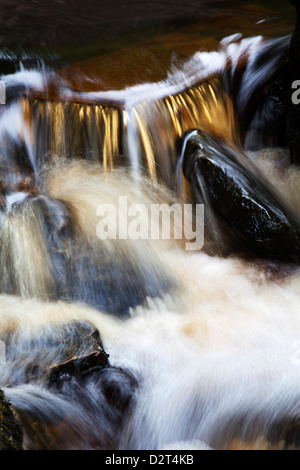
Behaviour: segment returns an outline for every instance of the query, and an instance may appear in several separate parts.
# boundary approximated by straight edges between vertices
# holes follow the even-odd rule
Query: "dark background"
[[[0,74],[9,74],[18,69],[20,61],[26,68],[39,64],[40,59],[52,68],[60,69],[66,65],[85,61],[83,65],[76,66],[76,71],[92,77],[100,77],[102,88],[119,88],[121,83],[134,84],[146,81],[156,81],[164,78],[175,59],[182,60],[200,50],[216,50],[221,39],[234,33],[240,33],[244,36],[259,35],[270,37],[284,36],[292,33],[295,22],[295,8],[286,0],[245,0],[239,1],[217,0],[23,0],[0,0]],[[75,76],[73,67],[68,73],[68,81]],[[92,58],[98,58],[88,63],[86,61]],[[79,78],[77,73],[76,82],[78,87]]]
[[[95,41],[106,40],[122,32],[146,28],[154,34],[158,34],[171,27],[175,28],[184,22],[194,21],[217,13],[220,14],[228,8],[243,4],[255,4],[267,8],[284,9],[289,4],[288,0],[254,1],[236,1],[216,0],[212,1],[202,0],[73,0],[0,0],[0,47],[46,47],[51,48],[64,45],[78,45]]]

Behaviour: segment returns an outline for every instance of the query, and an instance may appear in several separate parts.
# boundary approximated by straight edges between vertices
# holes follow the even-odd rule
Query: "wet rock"
[[[23,427],[27,450],[106,450],[119,448],[120,441],[124,427],[134,405],[137,386],[137,381],[130,372],[114,367],[107,367],[98,372],[94,371],[86,375],[84,382],[75,377],[71,380],[62,381],[59,388],[53,386],[49,388],[28,386],[16,391],[11,391],[15,407]]]
[[[59,61],[56,56],[45,53],[36,53],[32,51],[29,53],[27,53],[18,47],[17,50],[5,49],[0,51],[0,74],[3,76],[13,74],[20,71],[22,69],[33,69],[39,67],[43,63],[47,62],[47,64],[55,66],[59,65]],[[16,90],[19,91],[18,86],[17,86]],[[12,89],[10,93],[14,91]]]
[[[0,388],[0,450],[23,450],[23,431],[20,425],[17,421],[15,416],[12,410],[9,402],[6,398],[2,390]]]
[[[133,405],[138,382],[131,372],[121,368],[112,366],[109,362],[107,353],[104,351],[99,332],[91,323],[83,321],[76,321],[50,328],[36,336],[22,338],[22,332],[19,338],[11,332],[5,339],[7,346],[7,362],[20,380],[10,384],[10,398],[24,429],[26,449],[111,449],[116,448],[125,420]],[[24,368],[25,374],[16,373],[18,368]]]
[[[64,203],[46,196],[40,194],[32,197],[30,203],[39,214],[39,217],[43,231],[43,235],[51,263],[55,287],[53,294],[53,298],[60,298],[64,296],[68,285],[67,272],[69,252],[68,248],[73,238],[73,232],[71,223],[69,210]]]
[[[87,387],[89,383],[97,387],[109,405],[115,407],[120,411],[124,412],[131,400],[133,392],[137,385],[136,379],[130,373],[123,369],[111,366],[108,360],[109,356],[104,350],[98,330],[88,323],[80,322],[75,322],[74,326],[83,339],[85,344],[85,352],[80,355],[76,355],[58,364],[52,365],[43,372],[43,378],[51,389],[59,389],[61,393],[74,395],[74,391],[80,387]],[[66,343],[67,350],[69,355],[74,354],[74,337],[72,340],[72,346],[68,346],[68,340]],[[77,397],[81,396],[82,392],[76,392]]]
[[[82,378],[88,373],[92,371],[101,369],[109,366],[108,358],[109,356],[105,351],[103,347],[99,332],[94,326],[87,322],[71,322],[66,325],[65,332],[66,333],[63,337],[63,355],[60,351],[61,362],[54,364],[49,364],[42,373],[42,381],[46,379],[49,385],[77,377],[78,379]],[[62,341],[58,337],[57,342]],[[34,366],[32,370],[36,370]],[[62,360],[64,356],[66,359]]]
[[[64,295],[73,300],[83,302],[96,308],[121,318],[127,318],[130,314],[130,309],[135,308],[145,302],[147,298],[161,298],[175,286],[163,269],[158,270],[157,266],[149,260],[147,266],[138,264],[135,259],[128,257],[124,259],[115,257],[106,249],[104,244],[96,250],[88,246],[83,239],[80,244],[74,240],[72,255],[68,258],[67,273],[67,282],[64,289]]]
[[[124,412],[130,404],[133,398],[134,392],[138,385],[137,379],[131,374],[129,372],[120,368],[112,367],[110,368],[106,368],[101,371],[101,386],[104,395],[108,403],[112,406],[118,409],[119,411]]]
[[[69,380],[75,377],[81,379],[83,379],[85,375],[90,373],[96,370],[100,370],[104,367],[108,366],[108,356],[101,348],[81,357],[75,357],[68,360],[60,364],[54,366],[48,371],[49,375],[49,381],[50,385],[65,380]]]
[[[296,414],[295,416],[291,415],[286,416],[276,420],[270,427],[266,435],[266,437],[272,446],[280,445],[281,450],[300,450],[300,423],[299,416]]]
[[[12,138],[5,136],[5,143],[1,141],[0,150],[0,185],[1,191],[5,194],[7,194],[19,191],[24,191],[33,192],[35,188],[35,177],[33,173],[33,169],[27,152],[23,143],[19,142],[14,142]]]
[[[256,140],[253,131],[258,131],[263,137],[267,138],[270,133],[275,140],[276,136],[276,126],[278,123],[275,119],[282,114],[281,103],[285,98],[281,90],[285,86],[281,83],[286,81],[286,68],[289,46],[289,37],[285,36],[271,41],[262,42],[257,52],[251,56],[248,50],[240,56],[235,65],[229,61],[227,68],[222,73],[224,85],[226,91],[232,99],[235,106],[239,127],[242,142],[244,143],[247,133],[252,130],[252,141]],[[275,111],[278,116],[273,116]],[[279,131],[283,132],[284,128]]]
[[[299,418],[295,418],[288,423],[285,429],[284,438],[285,445],[287,449],[299,449],[300,447],[300,422]]]
[[[206,218],[213,218],[215,222],[214,229],[217,233],[217,241],[225,245],[225,250],[272,260],[299,264],[300,260],[300,221],[294,217],[262,178],[244,157],[242,153],[237,153],[230,148],[212,139],[200,131],[189,134],[183,162],[183,170],[186,177],[191,183],[197,203],[206,203]]]
[[[1,235],[2,247],[1,251],[0,290],[5,294],[22,295],[50,300],[78,301],[113,315],[125,318],[130,315],[130,310],[146,302],[147,298],[161,298],[174,287],[174,283],[166,269],[155,259],[142,263],[125,251],[121,254],[104,241],[100,242],[96,236],[91,240],[86,239],[76,221],[77,215],[72,205],[45,195],[33,193],[28,195],[21,203],[14,204],[4,221]],[[15,269],[16,252],[20,253],[18,261],[26,258],[28,247],[24,250],[14,244],[14,237],[9,235],[11,229],[15,235],[25,225],[30,226],[29,243],[33,242],[36,230],[39,235],[39,245],[32,247],[36,262],[26,277],[26,286],[21,271]],[[25,263],[27,267],[30,263],[31,259]],[[34,275],[39,269],[39,274]]]
[[[76,217],[69,206],[61,201],[41,195],[31,197],[30,204],[34,205],[39,213],[44,238],[51,263],[55,285],[52,298],[83,302],[102,311],[122,317],[128,317],[130,309],[142,304],[149,297],[161,297],[172,288],[172,283],[163,271],[158,276],[155,262],[152,267],[150,259],[147,266],[140,266],[135,259],[128,259],[117,258],[106,248],[105,244],[93,246],[77,234],[74,221]]]
[[[79,357],[75,357],[67,361],[52,367],[50,373],[50,383],[59,380],[66,377],[71,378],[75,376],[78,377],[84,377],[84,375],[91,372],[91,370],[100,369],[103,367],[107,366],[107,357],[108,357],[104,351],[100,350],[101,351],[95,351],[85,356]]]
[[[297,18],[293,35],[290,42],[289,61],[290,67],[289,71],[288,92],[290,96],[287,107],[287,140],[290,151],[292,163],[300,164],[300,104],[297,104],[292,101],[292,95],[295,90],[292,86],[293,83],[300,80],[300,4],[298,0],[290,0],[290,3],[295,6]]]

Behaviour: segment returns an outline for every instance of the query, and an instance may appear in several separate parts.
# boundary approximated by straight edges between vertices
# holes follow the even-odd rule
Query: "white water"
[[[236,260],[213,259],[203,254],[189,255],[170,252],[171,273],[176,272],[182,288],[174,312],[174,300],[149,301],[149,308],[136,309],[129,320],[121,321],[84,307],[51,303],[42,304],[35,301],[24,301],[2,297],[2,325],[8,321],[32,333],[43,325],[75,319],[89,319],[101,332],[105,349],[109,351],[111,363],[131,371],[139,380],[136,405],[129,418],[119,445],[123,448],[138,449],[162,449],[177,442],[202,441],[211,447],[219,449],[230,447],[272,448],[268,434],[277,432],[287,422],[298,419],[300,366],[300,320],[299,316],[300,276],[296,275],[285,281],[278,282],[266,280],[263,273]],[[5,389],[14,406],[22,408],[18,398],[24,389],[25,396],[32,388],[22,386],[21,390]],[[35,405],[47,414],[47,406]],[[280,448],[283,436],[273,444]],[[85,423],[83,411],[81,418]],[[55,397],[51,397],[55,406]]]

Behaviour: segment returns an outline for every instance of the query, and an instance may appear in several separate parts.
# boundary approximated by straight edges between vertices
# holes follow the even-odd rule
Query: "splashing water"
[[[199,128],[221,144],[221,150],[227,158],[233,151],[238,163],[257,181],[273,180],[268,188],[298,220],[300,216],[298,183],[299,171],[290,167],[285,150],[243,151],[243,132],[250,128],[255,113],[245,122],[248,106],[258,90],[266,87],[266,70],[276,73],[287,50],[287,39],[266,41],[259,37],[244,40],[236,36],[222,42],[220,50],[213,53],[198,53],[178,70],[173,70],[165,82],[145,85],[117,92],[81,94],[60,83],[53,88],[53,75],[41,70],[5,78],[8,84],[20,80],[24,86],[0,115],[2,217],[1,226],[0,284],[1,290],[0,339],[6,343],[6,363],[1,365],[0,383],[24,426],[25,448],[78,449],[277,449],[298,447],[300,382],[299,353],[300,329],[299,306],[300,280],[297,265],[246,258],[232,254],[227,258],[219,256],[219,251],[186,252],[181,240],[133,240],[124,238],[102,240],[97,237],[97,208],[102,204],[113,204],[120,224],[128,216],[119,207],[120,197],[127,196],[129,204],[173,204],[194,198],[193,189],[181,172],[187,146],[184,140],[187,132]],[[207,210],[211,208],[203,179],[201,189]],[[225,237],[216,224],[219,240]],[[217,154],[220,144],[211,149]]]

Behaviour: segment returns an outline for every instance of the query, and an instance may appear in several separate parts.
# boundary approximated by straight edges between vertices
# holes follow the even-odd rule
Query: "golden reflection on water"
[[[162,181],[170,186],[174,186],[180,141],[186,132],[195,129],[202,129],[211,135],[232,143],[238,143],[238,133],[235,119],[233,103],[224,91],[221,77],[214,76],[209,79],[175,94],[169,95],[159,99],[148,99],[137,103],[130,108],[121,108],[119,102],[114,106],[96,102],[90,103],[44,99],[40,97],[29,96],[23,99],[24,115],[30,135],[36,136],[30,140],[39,143],[39,152],[43,154],[64,155],[71,157],[79,156],[100,161],[104,171],[109,171],[122,162],[133,165],[128,154],[128,135],[131,130],[134,134],[138,169],[146,172],[154,182]]]

